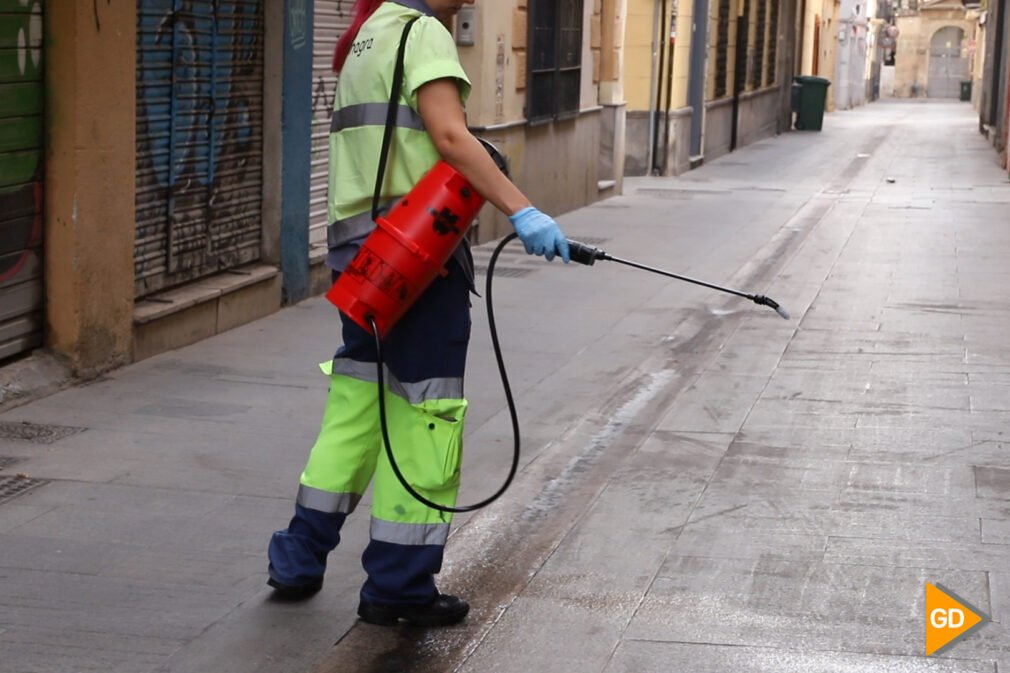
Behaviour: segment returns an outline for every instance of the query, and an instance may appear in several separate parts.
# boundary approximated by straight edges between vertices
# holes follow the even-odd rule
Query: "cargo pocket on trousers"
[[[412,407],[414,411],[409,444],[404,445],[404,451],[409,451],[409,468],[405,466],[401,468],[413,485],[421,489],[435,492],[458,488],[460,481],[460,470],[462,454],[462,436],[467,403],[462,400],[440,400],[423,403]],[[394,453],[398,447],[394,444]]]

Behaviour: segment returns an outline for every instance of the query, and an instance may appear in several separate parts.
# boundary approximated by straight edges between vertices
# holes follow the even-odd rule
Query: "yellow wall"
[[[693,19],[693,2],[689,0],[680,0],[678,7],[677,33],[674,50],[673,99],[672,109],[677,109],[687,106],[690,65],[690,55]]]
[[[526,123],[528,43],[528,8],[534,0],[497,0],[475,4],[475,45],[458,47],[462,64],[472,82],[472,91],[467,106],[467,122],[481,137],[496,145],[509,160],[512,177],[523,191],[545,211],[557,214],[591,203],[601,196],[596,177],[599,173],[602,124],[600,111],[604,40],[602,15],[605,4],[615,25],[622,12],[623,0],[594,0],[584,3],[580,103],[580,113],[574,121],[530,127]],[[477,237],[482,242],[501,235],[510,229],[505,217],[488,205],[481,214]],[[609,96],[621,96],[620,79],[611,81]],[[621,38],[608,37],[609,49],[620,49]],[[570,171],[572,165],[585,166],[584,170]],[[611,57],[619,59],[621,55],[611,52]]]
[[[525,101],[527,28],[525,3],[499,2],[475,4],[477,33],[474,46],[458,46],[461,61],[473,85],[467,107],[468,121],[471,125],[491,125],[523,119]]]
[[[835,34],[836,16],[838,3],[833,0],[806,0],[803,21],[803,39],[800,69],[797,74],[822,76],[831,79],[834,75],[834,45],[837,39]],[[817,18],[820,18],[818,67],[815,73],[814,66],[815,27]]]
[[[624,44],[626,25],[626,0],[602,0],[601,7],[601,49],[600,102],[604,104],[621,104],[625,102],[623,74],[624,70]]]
[[[48,347],[68,359],[76,375],[85,376],[129,360],[132,345],[134,228],[135,154],[136,2],[113,3],[52,2],[47,4],[47,33],[45,42],[48,82],[45,211],[45,274]]]
[[[657,33],[655,9],[660,0],[627,0],[627,21],[624,40],[624,87],[629,111],[649,111],[655,104],[657,82],[653,82],[654,70],[658,65],[658,52],[653,52],[653,41]],[[690,65],[693,0],[679,0],[675,41],[671,46],[667,29],[668,21],[661,18],[663,43],[664,75],[670,72],[668,59],[673,57],[671,110],[686,107]],[[658,104],[660,108],[665,108],[667,93],[664,85],[662,97]]]
[[[758,73],[757,87],[752,86],[752,76],[751,71],[754,67],[756,63],[754,57],[756,50],[757,24],[757,8],[758,4],[766,4],[766,0],[746,0],[748,14],[747,33],[747,63],[744,74],[744,86],[746,91],[750,91],[760,87],[761,81],[760,79],[761,73]]]
[[[709,101],[730,96],[733,94],[736,51],[736,39],[738,24],[738,17],[742,9],[744,0],[731,0],[728,9],[729,24],[727,34],[725,91],[716,95],[717,56],[719,40],[719,9],[718,0],[711,0],[709,23],[709,44],[706,83],[706,100]]]
[[[837,43],[838,15],[840,11],[840,0],[823,0],[819,2],[813,0],[809,3],[815,7],[815,14],[820,16],[819,52],[816,71],[810,73],[833,81],[835,77],[837,54]],[[835,107],[835,96],[829,91],[825,107],[827,111],[833,111]],[[812,50],[813,44],[812,39],[809,47],[805,46],[805,50]]]
[[[975,38],[975,53],[973,61],[972,77],[973,81],[972,103],[977,112],[981,101],[982,81],[984,66],[986,44],[986,32],[983,26],[979,25],[975,17],[974,40]]]
[[[624,43],[625,63],[624,81],[626,98],[629,112],[650,110],[654,94],[652,82],[653,60],[654,10],[655,0],[628,0],[627,9],[627,20]]]
[[[813,75],[815,18],[820,14],[821,8],[818,3],[812,0],[807,0],[804,5],[804,11],[802,27],[803,32],[802,39],[802,51],[800,59],[799,70],[797,74],[806,75]]]
[[[476,3],[476,21],[477,33],[474,46],[458,46],[462,64],[473,84],[467,107],[468,121],[472,126],[489,126],[523,120],[526,95],[528,25],[528,0]],[[591,108],[599,102],[598,83],[600,79],[602,34],[601,18],[602,4],[600,0],[584,3],[581,109]]]

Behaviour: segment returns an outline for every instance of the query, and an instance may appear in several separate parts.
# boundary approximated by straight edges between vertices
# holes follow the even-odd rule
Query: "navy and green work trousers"
[[[269,547],[270,575],[275,581],[297,588],[323,576],[328,553],[339,543],[341,525],[358,504],[370,482],[374,481],[369,544],[361,559],[368,578],[360,592],[363,600],[387,604],[425,604],[438,596],[433,577],[440,571],[452,516],[418,503],[396,479],[383,448],[378,408],[375,339],[342,313],[343,345],[325,369],[330,377],[330,388],[321,428],[301,478],[294,515],[287,529],[274,533]],[[397,465],[416,491],[435,503],[454,506],[459,485],[463,426],[467,403],[463,396],[463,379],[470,328],[469,280],[455,258],[447,264],[448,275],[435,281],[383,340],[388,430]]]

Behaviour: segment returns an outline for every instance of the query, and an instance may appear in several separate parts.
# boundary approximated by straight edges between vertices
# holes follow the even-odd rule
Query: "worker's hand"
[[[534,207],[527,207],[510,216],[509,219],[528,253],[543,256],[550,262],[557,253],[566,264],[570,261],[570,253],[567,239],[554,220],[550,217]]]

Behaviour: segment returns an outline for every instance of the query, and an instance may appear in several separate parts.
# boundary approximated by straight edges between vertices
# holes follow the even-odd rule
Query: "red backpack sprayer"
[[[386,419],[382,340],[436,277],[447,273],[444,267],[486,201],[460,173],[443,161],[438,162],[408,194],[395,203],[386,215],[378,216],[378,206],[395,114],[399,89],[402,84],[404,45],[411,26],[409,22],[404,31],[397,62],[373,205],[373,218],[376,228],[327,294],[327,298],[349,317],[375,337],[377,355],[377,378],[379,409],[384,447],[394,474],[410,495],[432,509],[453,513],[470,512],[486,506],[500,497],[510,485],[517,471],[520,452],[519,424],[502,356],[494,319],[492,286],[495,264],[504,247],[517,237],[513,232],[498,244],[489,261],[485,289],[490,334],[512,422],[514,438],[513,460],[506,480],[495,494],[471,506],[449,507],[432,502],[414,489],[399,468],[390,443]],[[769,306],[786,320],[790,316],[777,302],[765,296],[746,293],[613,256],[595,247],[569,240],[572,261],[591,266],[597,261],[611,261],[748,299],[759,305]],[[491,144],[481,141],[503,172],[508,173],[505,160]]]

